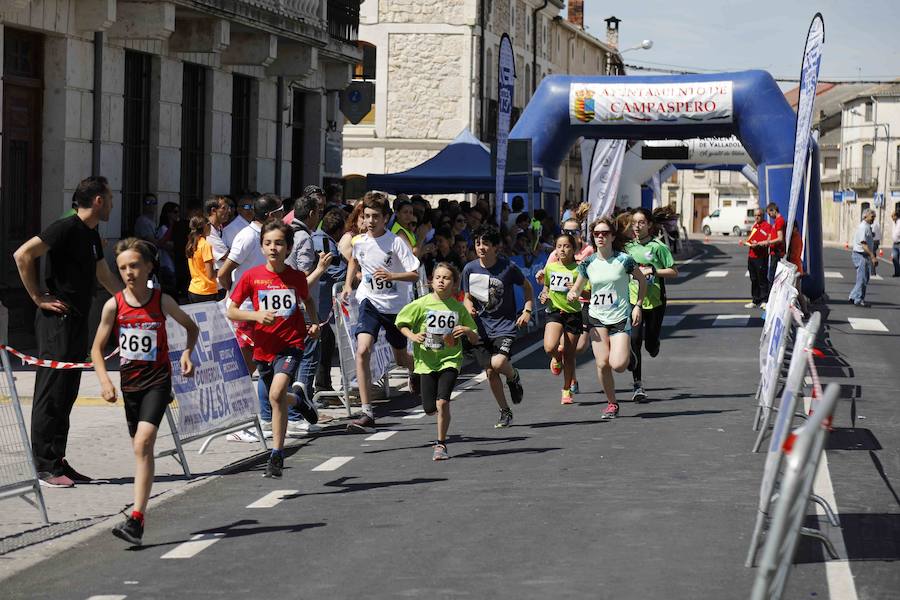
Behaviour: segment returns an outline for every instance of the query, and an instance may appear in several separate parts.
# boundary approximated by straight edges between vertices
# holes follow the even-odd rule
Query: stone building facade
[[[492,143],[496,136],[497,59],[501,36],[507,32],[512,40],[517,74],[512,119],[514,124],[541,79],[552,73],[604,74],[612,56],[617,56],[616,49],[586,34],[580,21],[573,23],[562,19],[560,12],[564,5],[561,0],[378,0],[361,5],[360,43],[368,48],[367,62],[356,69],[356,78],[375,82],[374,102],[370,113],[358,125],[345,124],[343,162],[348,188],[361,195],[366,173],[390,173],[405,170],[433,156],[467,127],[483,142]],[[576,156],[560,170],[565,191],[573,180],[572,195],[580,193],[580,159]]]
[[[70,208],[72,190],[82,178],[93,173],[107,176],[114,193],[114,210],[109,222],[101,224],[101,237],[114,240],[130,232],[144,193],[156,193],[160,202],[179,202],[184,212],[199,206],[208,194],[234,194],[251,190],[295,195],[304,185],[341,177],[340,156],[342,118],[338,116],[338,94],[351,80],[352,67],[362,56],[356,44],[359,0],[178,0],[157,2],[102,0],[5,0],[0,3],[0,44],[3,48],[0,95],[3,109],[0,230],[3,289],[17,288],[20,281],[10,258],[12,250]]]

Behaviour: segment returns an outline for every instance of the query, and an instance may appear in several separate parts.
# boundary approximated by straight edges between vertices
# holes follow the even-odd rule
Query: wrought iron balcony
[[[360,14],[360,0],[327,0],[327,18],[328,34],[334,39],[348,43],[354,43],[358,38],[358,34]]]
[[[250,5],[286,17],[300,20],[312,25],[316,25],[322,21],[322,14],[321,5],[327,0],[243,0]]]
[[[863,189],[873,188],[877,185],[879,173],[878,167],[854,167],[841,170],[841,180],[844,187]]]

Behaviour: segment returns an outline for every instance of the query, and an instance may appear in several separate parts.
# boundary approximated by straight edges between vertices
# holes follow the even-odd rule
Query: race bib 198
[[[574,276],[570,273],[561,273],[551,272],[549,279],[549,290],[556,292],[567,292],[574,282]]]
[[[119,341],[120,355],[122,359],[137,361],[144,361],[155,362],[157,354],[157,334],[156,330],[149,330],[134,328],[120,328]]]
[[[377,279],[370,275],[365,275],[365,281],[370,287],[375,294],[391,293],[389,292],[394,289],[394,282],[386,279]]]
[[[614,306],[617,302],[617,295],[615,290],[608,290],[604,291],[596,291],[592,293],[591,300],[591,304],[594,306]]]
[[[274,311],[277,317],[287,317],[294,313],[296,306],[296,297],[294,289],[275,289],[271,290],[258,290],[258,300],[259,310],[268,311]]]

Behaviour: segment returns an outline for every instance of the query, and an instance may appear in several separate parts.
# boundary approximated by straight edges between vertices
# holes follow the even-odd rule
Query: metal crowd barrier
[[[784,474],[772,515],[771,525],[766,535],[762,556],[751,594],[751,600],[779,600],[783,596],[792,565],[793,559],[811,498],[811,492],[823,451],[828,430],[826,424],[833,415],[839,393],[839,385],[828,384],[819,407],[793,435],[790,450],[785,450]]]
[[[0,500],[15,497],[19,497],[39,511],[44,524],[50,524],[47,511],[34,462],[30,440],[16,389],[10,361],[6,350],[0,349],[0,360],[2,364],[3,375],[0,379]]]

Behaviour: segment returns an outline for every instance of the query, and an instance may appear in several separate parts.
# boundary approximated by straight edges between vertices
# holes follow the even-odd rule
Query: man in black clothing
[[[422,260],[426,270],[426,274],[429,280],[436,265],[441,262],[447,262],[455,266],[461,271],[464,264],[462,259],[453,249],[454,236],[449,229],[444,228],[439,230],[435,233],[433,244],[426,245],[426,253]]]
[[[100,221],[108,221],[112,206],[112,194],[104,177],[90,177],[81,181],[73,195],[76,213],[57,221],[23,244],[13,255],[27,293],[38,307],[35,322],[39,358],[72,362],[82,362],[88,354],[88,320],[97,280],[112,294],[122,289],[121,281],[113,275],[104,259],[100,237],[96,229]],[[65,459],[70,414],[79,390],[81,369],[61,370],[47,368],[37,368],[32,412],[31,435],[35,463],[42,485],[50,487],[72,487],[75,481],[91,481],[70,466]],[[46,254],[49,260],[48,292],[40,285],[37,259]]]

